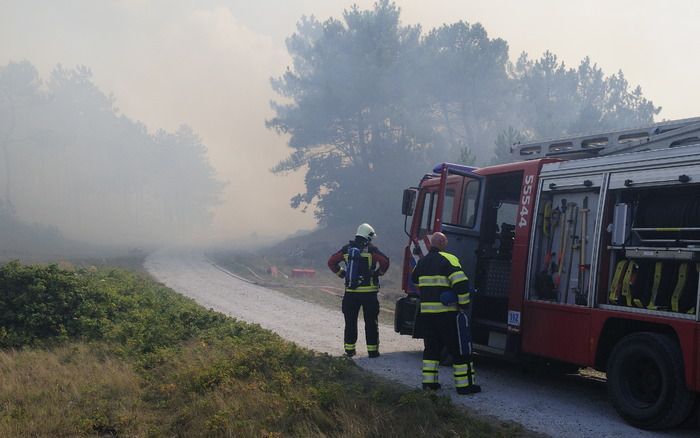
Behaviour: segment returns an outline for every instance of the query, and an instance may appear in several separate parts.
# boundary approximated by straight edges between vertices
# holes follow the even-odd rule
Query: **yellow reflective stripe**
[[[363,258],[366,258],[368,270],[371,271],[371,265],[372,263],[371,254],[367,252],[364,252],[359,255]]]
[[[346,344],[348,343],[344,344],[344,349],[347,350],[351,350],[355,349],[355,344]]]
[[[682,293],[685,288],[687,276],[688,267],[688,263],[682,263],[679,267],[678,276],[678,280],[671,299],[671,305],[672,311],[677,312],[679,311],[679,300]]]
[[[369,258],[371,257],[371,254],[367,252],[362,252],[361,254],[360,252],[360,257]],[[348,257],[348,255],[346,252],[343,256],[346,261],[347,261]]]
[[[370,352],[374,351],[378,351],[378,345],[369,345],[368,343],[367,347],[367,351]]]
[[[455,387],[460,388],[465,388],[472,384],[470,383],[469,379],[469,376],[465,373],[464,375],[459,375],[455,374],[454,376],[455,382]]]
[[[456,388],[466,387],[470,386],[469,379],[467,376],[459,377],[455,376],[454,379]]]
[[[437,373],[423,373],[423,378],[422,383],[436,383],[439,381]]]
[[[468,279],[466,275],[461,271],[457,271],[452,274],[448,277],[451,282],[452,286],[453,285],[462,281],[466,281]]]
[[[346,289],[346,292],[378,292],[378,289],[376,285],[370,285],[368,286],[358,286],[357,288],[353,289]]]
[[[469,304],[470,302],[470,294],[468,293],[464,293],[466,294],[462,294],[458,295],[458,304],[463,305]]]
[[[450,283],[447,277],[439,275],[433,276],[420,276],[418,286],[421,287],[431,287],[440,286],[449,287]]]
[[[460,375],[468,373],[468,369],[469,369],[467,364],[453,364],[454,374],[456,375]]]
[[[452,311],[457,311],[458,309],[456,304],[450,305],[451,306],[446,306],[439,302],[421,302],[420,309],[421,313],[440,313]]]
[[[463,271],[459,270],[461,271],[456,271],[451,274],[450,274],[449,278],[454,282],[456,280],[463,279],[467,280],[465,279],[467,278]]]
[[[427,360],[423,360],[423,371],[432,370],[437,370],[439,366],[439,361]]]
[[[442,256],[448,260],[452,266],[462,269],[458,258],[455,256],[449,253],[443,252],[439,252]]]
[[[423,360],[422,369],[423,383],[438,383],[438,375],[439,361],[435,360]]]

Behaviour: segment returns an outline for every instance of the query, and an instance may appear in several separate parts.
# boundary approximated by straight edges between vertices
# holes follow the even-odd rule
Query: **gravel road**
[[[451,379],[451,368],[440,367],[440,379],[443,386],[441,393],[451,396],[455,402],[483,415],[516,422],[531,430],[557,437],[699,437],[699,430],[676,430],[668,432],[649,432],[636,429],[623,422],[608,402],[604,383],[571,376],[550,376],[523,372],[521,368],[501,361],[478,358],[476,363],[478,383],[482,385],[483,393],[472,396],[456,396]],[[159,281],[206,307],[219,311],[240,320],[258,324],[303,347],[333,355],[342,355],[343,313],[291,298],[281,293],[252,284],[215,265],[201,251],[161,250],[150,255],[145,262],[146,270]],[[380,330],[380,358],[370,360],[364,351],[364,333],[361,328],[358,343],[358,355],[354,359],[359,366],[393,381],[415,388],[420,386],[422,341],[396,334],[390,326],[381,325]]]

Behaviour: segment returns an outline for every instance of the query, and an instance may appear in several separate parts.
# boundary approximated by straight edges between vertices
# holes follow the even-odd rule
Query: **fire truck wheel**
[[[683,358],[678,344],[670,337],[658,333],[644,332],[629,335],[622,339],[614,348],[608,360],[607,375],[607,385],[610,398],[619,415],[632,425],[645,429],[661,429],[675,427],[688,417],[694,401],[694,395],[686,386],[684,375]]]

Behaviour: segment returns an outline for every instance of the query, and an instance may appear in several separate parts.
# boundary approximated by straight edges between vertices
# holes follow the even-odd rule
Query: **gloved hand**
[[[457,304],[458,300],[457,294],[450,290],[447,291],[443,292],[442,292],[440,296],[440,302],[445,306],[450,306],[456,304]]]
[[[338,277],[341,277],[339,278],[344,279],[346,275],[346,274],[345,270],[342,269],[337,272]]]

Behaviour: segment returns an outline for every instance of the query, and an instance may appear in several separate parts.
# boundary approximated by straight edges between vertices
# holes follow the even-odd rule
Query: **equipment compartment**
[[[533,265],[529,299],[550,301],[564,304],[587,305],[590,286],[590,273],[593,238],[599,199],[599,186],[602,178],[594,175],[574,179],[543,181],[543,192],[540,199],[534,240]]]
[[[695,315],[696,309],[700,263],[674,260],[634,259],[623,258],[616,262],[613,278],[609,288],[608,299],[609,304],[657,311],[662,311]]]
[[[686,184],[672,187],[662,186],[621,189],[611,191],[613,208],[612,222],[609,227],[611,234],[611,245],[607,247],[610,263],[606,298],[598,300],[604,306],[621,306],[632,309],[656,312],[669,312],[676,315],[697,315],[700,262],[700,200],[700,184]]]

